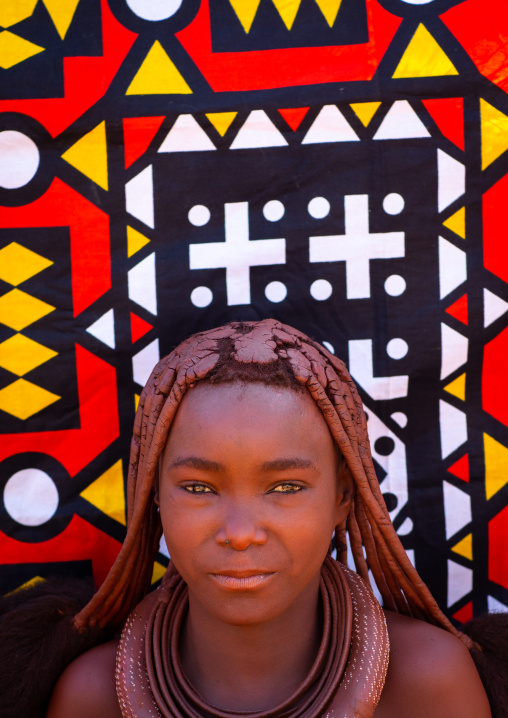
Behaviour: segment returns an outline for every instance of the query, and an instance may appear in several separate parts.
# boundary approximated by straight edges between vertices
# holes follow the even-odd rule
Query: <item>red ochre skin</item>
[[[181,635],[181,659],[185,675],[207,701],[229,711],[256,711],[279,703],[297,688],[311,666],[321,636],[318,594],[319,572],[334,528],[347,515],[352,483],[319,410],[308,394],[256,384],[215,385],[198,385],[187,393],[177,413],[163,457],[158,498],[166,542],[178,570],[189,586],[189,613]],[[467,648],[452,634],[423,622],[386,611],[391,647],[389,674],[374,718],[490,718],[491,714],[483,688]],[[70,665],[57,683],[46,718],[117,718],[121,715],[116,698],[114,678],[116,643],[107,643],[84,654]]]

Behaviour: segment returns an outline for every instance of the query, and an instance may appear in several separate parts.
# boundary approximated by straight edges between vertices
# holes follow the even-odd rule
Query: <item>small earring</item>
[[[223,545],[228,545],[230,544],[230,540],[229,539],[225,539],[223,543],[225,544]]]

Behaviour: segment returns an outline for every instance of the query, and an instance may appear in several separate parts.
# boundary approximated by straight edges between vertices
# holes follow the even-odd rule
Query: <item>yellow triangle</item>
[[[206,113],[206,116],[221,136],[224,136],[227,131],[238,113],[236,112],[223,112],[219,113]]]
[[[140,399],[140,395],[136,394],[134,395],[135,411],[137,411]]]
[[[0,68],[4,69],[8,69],[45,50],[46,49],[26,40],[9,31],[0,32]]]
[[[3,0],[0,4],[0,27],[5,28],[16,24],[30,17],[33,13],[38,0]]]
[[[127,225],[127,251],[128,257],[132,256],[143,247],[151,241],[141,233]]]
[[[465,401],[466,373],[464,373],[457,378],[446,386],[445,385],[444,390],[456,397],[464,401]]]
[[[51,17],[56,29],[62,40],[64,39],[74,16],[79,0],[42,0],[48,12]]]
[[[465,240],[465,208],[463,207],[456,212],[447,219],[443,224],[446,227],[458,235]]]
[[[450,60],[423,24],[420,24],[405,51],[392,77],[397,78],[423,77],[457,75],[459,74]]]
[[[316,2],[324,16],[329,26],[333,27],[339,10],[341,5],[342,0],[316,0]]]
[[[353,103],[350,105],[353,110],[360,120],[366,128],[377,110],[381,104],[381,102],[363,102],[361,103]]]
[[[104,121],[99,125],[82,137],[63,154],[62,158],[78,170],[105,190],[108,190],[108,170],[107,159],[106,126]]]
[[[485,466],[485,476],[486,496],[488,500],[508,483],[508,473],[507,469],[508,463],[508,448],[486,434],[484,434]]]
[[[169,94],[193,94],[191,89],[157,39],[153,45],[137,72],[127,90],[125,95],[146,95]]]
[[[153,566],[153,570],[151,582],[152,585],[162,579],[162,578],[166,572],[166,567],[159,563],[160,562],[155,561]]]
[[[508,149],[508,116],[498,110],[484,100],[480,98],[481,126],[482,164],[482,169],[484,169]]]
[[[287,29],[290,31],[301,3],[301,0],[272,0]]]
[[[249,33],[252,24],[260,3],[260,0],[230,0],[230,3],[242,25],[246,33]]]
[[[452,548],[452,551],[470,560],[474,559],[473,558],[473,553],[472,534],[469,534]]]
[[[105,514],[124,525],[126,525],[125,512],[125,498],[122,460],[119,460],[83,491],[80,495]]]

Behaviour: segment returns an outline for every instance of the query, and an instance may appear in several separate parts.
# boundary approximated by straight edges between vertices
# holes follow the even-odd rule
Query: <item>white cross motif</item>
[[[285,263],[285,238],[254,240],[249,240],[249,213],[248,202],[225,203],[225,242],[189,244],[190,270],[203,269],[226,268],[227,305],[249,304],[251,300],[250,281],[250,267]]]
[[[370,298],[370,260],[404,257],[405,253],[404,232],[369,233],[369,218],[368,195],[346,195],[344,199],[345,211],[345,235],[314,236],[310,237],[309,254],[309,262],[325,262],[346,261],[346,293],[348,299]]]

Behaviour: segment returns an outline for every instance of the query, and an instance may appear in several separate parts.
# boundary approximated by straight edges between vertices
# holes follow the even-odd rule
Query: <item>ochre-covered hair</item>
[[[336,528],[335,538],[338,560],[346,564],[346,530],[348,534],[357,571],[368,584],[370,567],[386,608],[429,621],[461,637],[469,648],[471,640],[456,630],[444,615],[409,560],[391,522],[373,466],[365,414],[356,388],[343,362],[304,334],[275,320],[264,320],[257,322],[239,322],[194,335],[181,344],[155,367],[142,393],[135,421],[131,449],[127,495],[128,511],[127,534],[120,553],[107,578],[93,598],[75,618],[75,626],[81,630],[94,625],[113,626],[122,624],[132,609],[149,591],[153,565],[162,532],[158,509],[154,501],[154,488],[160,459],[177,410],[187,390],[200,381],[221,383],[235,380],[298,387],[308,391],[322,412],[331,433],[350,470],[356,487],[355,494],[347,520]]]

